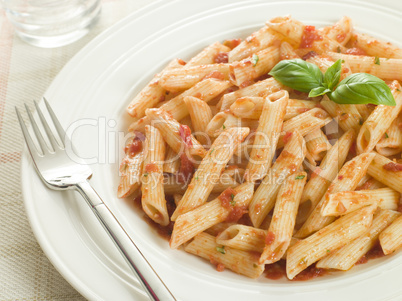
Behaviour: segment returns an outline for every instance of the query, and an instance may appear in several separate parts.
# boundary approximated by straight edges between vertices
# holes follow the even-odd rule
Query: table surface
[[[97,35],[132,12],[138,10],[155,0],[102,0],[102,9],[99,21],[89,34],[77,42],[66,46],[53,49],[42,49],[26,44],[15,35],[12,27],[6,18],[4,10],[0,8],[0,300],[85,300],[55,269],[42,251],[33,234],[24,207],[21,189],[20,172],[21,154],[23,147],[23,138],[17,120],[14,107],[23,108],[23,103],[28,102],[31,106],[34,100],[39,100],[64,65],[81,49]]]

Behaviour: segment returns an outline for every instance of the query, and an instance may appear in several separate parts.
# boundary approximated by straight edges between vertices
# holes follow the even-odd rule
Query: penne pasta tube
[[[166,153],[165,160],[163,166],[163,172],[168,173],[174,174],[178,172],[180,167],[180,157],[172,148],[168,147]]]
[[[303,23],[288,16],[282,17],[277,17],[265,23],[267,26],[290,39],[300,48],[310,48],[314,51],[319,53],[323,53],[329,51],[336,51],[339,49],[343,50],[345,48],[335,40],[329,38],[323,33],[316,30],[314,26],[307,26],[303,24]],[[311,41],[311,39],[306,38],[307,36],[313,34],[317,37]]]
[[[198,98],[206,102],[208,102],[216,97],[220,94],[225,90],[231,86],[230,82],[218,80],[210,78],[211,79],[206,79],[200,82],[191,88],[187,90],[163,104],[160,108],[167,112],[171,114],[173,118],[179,121],[185,117],[189,114],[187,108],[184,102],[184,97],[189,96],[193,96]],[[146,124],[147,126],[150,122],[150,119],[146,116],[132,123],[129,127],[129,131],[138,131],[143,132]]]
[[[226,130],[232,128],[241,127],[242,125],[242,120],[239,118],[230,113],[231,112],[224,112],[220,112],[215,115],[210,121],[207,125],[205,131],[208,136],[212,137],[216,137]]]
[[[280,60],[285,60],[296,59],[300,58],[296,53],[293,48],[292,45],[285,41],[281,43],[280,50]]]
[[[231,49],[228,47],[224,45],[219,42],[215,42],[205,48],[199,53],[190,59],[184,67],[185,68],[191,67],[194,66],[211,64],[216,63],[223,63],[226,56],[226,61],[227,59],[227,54]]]
[[[279,43],[283,40],[284,36],[271,29],[267,27],[263,27],[249,36],[236,47],[228,53],[229,64],[235,62],[251,56],[255,53],[268,47]]]
[[[264,265],[258,264],[258,257],[253,253],[221,246],[215,242],[215,237],[205,233],[201,233],[195,237],[193,241],[188,244],[184,249],[187,252],[198,256],[210,261],[213,264],[220,265],[231,270],[236,273],[244,275],[251,278],[257,278],[264,272]]]
[[[362,177],[363,177],[375,155],[372,153],[364,153],[345,163],[339,172],[337,177],[333,183],[329,187],[324,195],[302,226],[294,236],[298,238],[303,238],[319,230],[334,221],[335,217],[331,216],[323,216],[322,211],[327,205],[329,195],[335,193],[343,191],[352,191],[356,188]]]
[[[142,196],[141,198],[142,208],[147,215],[155,222],[163,226],[167,226],[169,223],[169,219],[163,186],[163,163],[165,155],[165,143],[159,130],[151,126],[146,126],[146,130],[145,133],[146,137],[144,151],[145,156],[144,165],[141,181],[142,184],[141,189]]]
[[[352,36],[353,30],[352,20],[348,17],[344,16],[337,22],[334,25],[325,27],[319,31],[324,34],[329,38],[336,41],[342,45],[345,46],[348,42]]]
[[[344,246],[353,240],[357,238],[366,232],[372,224],[373,214],[376,209],[376,205],[371,205],[361,209],[361,210],[350,213],[342,217],[308,237],[300,241],[288,249],[287,254],[286,266],[287,278],[292,279],[298,274],[312,264],[323,258],[329,253]]]
[[[400,193],[390,188],[382,188],[378,189],[369,190],[349,191],[345,191],[332,194],[329,194],[328,199],[326,206],[321,209],[321,214],[325,216],[336,216],[343,215],[348,213],[359,209],[370,204],[376,203],[379,208],[383,209],[396,210],[398,207],[400,197]]]
[[[390,210],[381,210],[374,215],[373,221],[371,227],[362,235],[343,247],[333,252],[329,252],[329,255],[320,260],[316,265],[317,268],[344,270],[348,270],[377,243],[379,235],[382,231],[398,217],[400,216],[400,213]]]
[[[131,195],[138,190],[141,184],[141,178],[140,180],[143,164],[144,159],[144,155],[141,138],[136,134],[125,147],[126,154],[121,163],[119,167],[120,179],[117,194],[119,198],[123,198],[127,197]]]
[[[248,163],[245,176],[245,180],[253,183],[264,177],[271,166],[272,160],[275,153],[276,147],[281,130],[284,116],[285,114],[289,96],[287,91],[283,90],[267,96],[264,103],[258,127],[255,133],[255,137]]]
[[[174,202],[176,206],[177,206],[177,205],[180,201],[182,199],[182,195],[180,194],[174,194],[173,197]]]
[[[252,183],[245,183],[233,189],[229,188],[223,192],[219,197],[177,217],[174,226],[171,238],[169,243],[171,248],[175,249],[192,238],[211,227],[222,222],[235,222],[246,212],[245,210],[252,197],[254,188]]]
[[[398,114],[400,115],[393,121],[380,140],[376,145],[376,151],[380,154],[384,156],[391,156],[396,155],[402,151],[402,114]]]
[[[319,129],[318,129],[311,132],[305,136],[305,138],[307,150],[314,160],[315,161],[321,161],[324,157],[327,152],[332,146],[329,142],[325,134]]]
[[[393,189],[401,193],[402,193],[402,164],[394,162],[391,160],[379,154],[375,154],[375,156],[370,165],[367,171],[370,176],[371,176],[380,182]]]
[[[207,125],[211,121],[213,116],[210,108],[207,103],[195,97],[191,96],[186,96],[184,100],[192,122],[195,134],[197,140],[201,142],[201,144],[205,146],[209,146],[211,141],[206,133]]]
[[[259,119],[261,115],[264,103],[264,97],[248,96],[237,99],[230,107],[230,111],[236,116],[242,118],[255,119]],[[317,103],[313,101],[305,100],[292,99],[288,99],[288,103],[286,107],[286,112],[284,117],[284,121],[290,119],[315,107]]]
[[[357,134],[359,131],[363,120],[358,110],[355,105],[343,104],[337,104],[331,100],[325,95],[320,103],[329,114],[334,118],[336,118],[337,122],[344,132],[350,130],[348,129],[353,129]]]
[[[283,125],[282,130],[285,134],[279,137],[278,144],[277,148],[281,148],[285,143],[286,139],[288,139],[288,133],[292,133],[297,130],[301,136],[305,136],[310,132],[325,126],[327,124],[332,121],[332,118],[328,116],[328,114],[323,110],[319,108],[314,108],[290,119],[284,122]]]
[[[261,229],[239,224],[234,224],[227,228],[219,234],[218,234],[216,238],[216,242],[221,245],[227,246],[236,249],[246,251],[252,251],[262,253],[265,245],[265,238],[268,231]]]
[[[396,106],[392,106],[378,105],[368,118],[363,124],[358,134],[356,144],[358,153],[368,152],[372,151],[380,140],[385,134],[387,130],[391,125],[393,121],[397,118],[402,109],[402,94],[400,85],[396,80],[393,86],[392,93],[396,102]]]
[[[402,59],[402,49],[389,43],[362,33],[357,33],[355,32],[352,37],[351,43],[352,47],[356,47],[364,51],[367,55],[388,58],[395,58]]]
[[[268,79],[260,81],[252,85],[243,88],[233,92],[223,95],[219,103],[218,104],[218,108],[222,111],[229,109],[232,104],[239,98],[246,96],[252,96],[265,97],[272,93],[277,92],[281,90],[289,90],[289,89],[277,81],[273,78],[268,78]]]
[[[188,127],[182,125],[169,115],[170,114],[161,109],[147,109],[146,113],[147,117],[151,119],[151,124],[159,130],[167,144],[178,154],[180,154],[187,150],[191,156],[196,156],[205,157],[206,151],[203,147],[191,134],[191,132],[187,134],[186,127],[190,131]]]
[[[155,76],[131,101],[127,108],[127,112],[131,117],[140,118],[144,116],[146,108],[152,108],[160,102],[164,100],[167,92],[164,88],[159,85],[159,81],[163,72],[169,70],[183,67],[181,60],[175,59],[169,63],[168,66]]]
[[[385,255],[388,255],[394,252],[402,247],[402,216],[400,216],[392,222],[386,229],[382,231],[379,237],[380,244]]]
[[[278,46],[271,46],[255,53],[251,56],[240,61],[237,61],[230,64],[230,74],[229,72],[230,79],[234,84],[240,87],[248,86],[251,83],[257,78],[262,76],[266,74],[279,62],[280,58],[280,51]]]
[[[288,176],[280,188],[278,194],[272,218],[265,241],[265,246],[259,261],[260,263],[271,264],[281,259],[288,248],[292,237],[295,225],[298,208],[303,189],[308,175],[304,172],[298,172],[289,176]]]
[[[225,80],[229,79],[229,64],[217,64],[199,65],[193,66],[177,69],[173,69],[165,71],[161,76],[159,80],[159,85],[168,91],[173,92],[179,92],[190,88],[202,80],[208,78],[216,78],[220,80]]]
[[[206,230],[204,232],[213,236],[217,236],[228,228],[233,225],[237,225],[236,223],[230,222],[221,222],[223,223],[219,223],[215,225],[214,225]]]
[[[328,52],[327,54],[331,57],[336,60],[340,59],[343,60],[350,66],[352,73],[356,73],[360,72],[364,73],[368,73],[378,77],[384,80],[402,80],[402,75],[400,71],[402,66],[402,58],[390,58],[390,59],[382,57],[369,56],[353,55],[334,52]]]
[[[170,219],[174,221],[180,214],[183,214],[205,203],[214,186],[216,185],[222,172],[238,146],[245,138],[249,133],[249,128],[231,128],[222,133],[214,142],[202,161],[195,173],[184,195],[182,200],[177,207]]]
[[[269,170],[266,177],[264,178],[262,182],[256,190],[249,207],[249,215],[254,227],[259,227],[265,218],[275,205],[275,201],[280,187],[285,178],[291,174],[295,173],[304,160],[306,149],[303,137],[296,131],[293,134],[288,142],[275,162]]]

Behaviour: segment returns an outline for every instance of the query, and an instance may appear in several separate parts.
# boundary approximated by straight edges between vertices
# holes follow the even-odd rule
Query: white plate
[[[344,273],[340,273],[306,282],[271,281],[262,277],[257,280],[248,279],[228,271],[219,273],[207,262],[181,251],[170,250],[167,242],[158,236],[128,203],[115,197],[118,180],[115,138],[127,128],[124,109],[131,97],[152,78],[153,74],[171,59],[177,57],[187,59],[210,43],[228,38],[244,37],[272,17],[289,14],[306,23],[320,26],[330,24],[347,14],[353,19],[356,29],[401,45],[399,41],[402,24],[401,4],[396,1],[388,1],[392,8],[363,2],[349,1],[249,1],[213,0],[193,1],[179,0],[174,1],[159,1],[130,16],[102,34],[72,59],[57,77],[45,95],[51,102],[63,125],[73,132],[73,140],[80,155],[98,162],[92,165],[94,175],[91,182],[177,298],[182,301],[221,300],[307,300],[322,298],[326,300],[393,300],[402,297],[402,289],[399,278],[402,272],[402,255],[397,255],[372,261]],[[92,300],[146,300],[145,295],[109,239],[81,198],[74,193],[50,191],[42,185],[25,153],[22,162],[22,174],[23,192],[27,211],[34,233],[47,256],[64,277],[85,297]]]

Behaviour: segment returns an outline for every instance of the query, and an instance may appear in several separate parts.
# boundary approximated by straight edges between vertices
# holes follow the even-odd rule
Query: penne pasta
[[[240,87],[248,86],[251,83],[257,78],[266,74],[279,62],[280,58],[280,51],[279,46],[271,46],[255,53],[251,56],[240,61],[234,62],[230,64],[230,72],[229,74],[231,82]]]
[[[288,92],[284,90],[270,95],[266,98],[259,121],[259,125],[255,133],[255,137],[252,149],[250,154],[245,176],[245,180],[253,183],[263,178],[271,166],[272,160],[275,153],[276,147],[279,137],[289,97]]]
[[[220,265],[231,270],[236,273],[244,275],[251,278],[256,278],[260,276],[264,270],[264,265],[258,264],[258,257],[253,253],[221,246],[215,242],[215,237],[205,233],[201,233],[195,237],[193,241],[188,244],[184,249],[187,252],[203,258],[218,266],[219,269],[223,268]]]
[[[215,42],[205,48],[199,53],[190,59],[184,67],[185,68],[201,65],[206,65],[216,63],[223,63],[227,62],[228,53],[231,49],[228,47],[219,42]]]
[[[207,126],[213,117],[211,109],[207,103],[195,97],[191,96],[186,96],[188,97],[183,98],[188,110],[194,129],[196,138],[201,144],[205,146],[209,146],[211,141],[206,133]]]
[[[159,85],[169,92],[179,92],[190,88],[199,82],[204,79],[211,78],[216,78],[219,80],[229,80],[229,64],[221,64],[217,64],[199,65],[193,66],[177,69],[171,69],[164,72],[161,76],[159,80]]]
[[[373,247],[378,240],[378,237],[382,230],[386,228],[390,224],[401,214],[391,210],[380,210],[380,212],[375,214],[373,220],[371,227],[363,234],[345,246],[333,252],[328,252],[329,254],[321,260],[317,262],[316,267],[319,268],[343,270],[348,270],[363,256]]]
[[[396,104],[394,107],[390,106],[378,105],[368,118],[363,124],[358,134],[356,143],[357,145],[357,149],[359,153],[368,152],[372,151],[380,140],[385,134],[387,130],[391,125],[394,120],[395,120],[402,109],[402,96],[401,87],[399,83],[395,80],[392,91]]]
[[[395,58],[402,59],[402,49],[398,47],[386,42],[362,33],[358,33],[354,32],[351,41],[351,46],[360,49],[370,56],[374,56],[388,58]]]
[[[393,121],[380,140],[376,145],[376,151],[380,154],[384,156],[391,156],[396,155],[402,151],[402,114],[400,113],[398,117]]]
[[[327,205],[329,195],[337,192],[346,191],[352,191],[356,188],[362,177],[363,177],[375,155],[372,153],[364,153],[345,163],[339,172],[337,177],[333,183],[329,187],[326,192],[300,229],[296,232],[295,237],[299,238],[303,238],[321,229],[335,220],[335,217],[322,215],[322,211]],[[359,168],[355,167],[359,166]]]
[[[227,81],[223,81],[210,78],[211,79],[206,79],[193,86],[193,87],[187,90],[163,104],[160,108],[161,109],[171,114],[173,118],[179,121],[188,115],[187,107],[184,102],[184,97],[189,96],[193,96],[198,98],[206,102],[209,102],[220,94],[232,85]],[[146,116],[132,123],[129,127],[129,131],[137,131],[144,132],[145,125],[149,125],[150,119]]]
[[[402,247],[402,216],[400,216],[392,222],[386,229],[382,231],[379,237],[380,244],[385,255],[386,255],[390,254],[394,252],[398,249]]]
[[[398,207],[400,197],[400,193],[390,188],[381,188],[379,189],[366,190],[352,191],[345,191],[332,194],[328,194],[328,200],[325,207],[322,207],[321,214],[325,216],[336,216],[343,215],[348,213],[359,209],[365,206],[372,204],[377,204],[378,207],[382,209],[396,210]]]
[[[319,129],[318,129],[311,132],[305,136],[306,145],[308,153],[311,155],[314,161],[321,161],[324,157],[327,152],[332,146],[329,142],[325,134]]]
[[[170,116],[170,114],[161,109],[147,109],[146,114],[150,120],[152,125],[158,129],[161,133],[163,137],[166,142],[175,152],[180,154],[184,151],[188,151],[191,156],[205,157],[206,151],[203,147],[191,134],[186,132],[186,127],[182,125]]]
[[[221,173],[232,156],[234,151],[249,133],[249,128],[231,128],[222,133],[214,142],[202,161],[194,175],[188,188],[183,196],[182,200],[177,207],[170,219],[174,221],[180,214],[183,214],[201,205],[206,202],[208,196],[219,179]]]
[[[395,190],[402,193],[402,164],[393,161],[379,154],[375,154],[375,156],[367,170],[368,174],[378,181]]]
[[[168,147],[167,148],[165,159],[163,165],[163,172],[168,173],[174,174],[178,172],[180,167],[180,157],[172,148]]]
[[[300,134],[296,131],[294,132],[289,141],[285,146],[280,155],[272,166],[268,171],[267,175],[255,191],[253,198],[249,206],[249,215],[254,227],[259,227],[265,218],[274,206],[278,191],[285,178],[291,174],[295,173],[304,160],[306,149],[304,140]]]
[[[159,130],[151,126],[146,126],[145,154],[144,165],[141,181],[142,184],[141,189],[142,194],[141,201],[144,212],[155,222],[163,226],[167,226],[169,223],[169,219],[163,186],[163,163],[165,155],[165,143]]]
[[[219,223],[226,222],[236,222],[242,215],[245,211],[252,197],[254,188],[252,183],[245,183],[233,189],[229,188],[223,192],[219,197],[192,210],[180,215],[176,218],[171,238],[169,243],[171,248],[175,249],[192,238],[211,227]]]
[[[372,223],[373,218],[373,214],[376,209],[376,205],[371,205],[357,211],[347,214],[308,237],[300,241],[288,249],[286,265],[287,277],[292,279],[298,274],[312,264],[323,258],[329,253],[344,246],[349,242],[357,238],[368,230]]]
[[[182,61],[178,59],[173,59],[168,65],[168,66],[155,76],[131,101],[127,108],[127,112],[131,117],[140,118],[144,116],[146,108],[151,108],[155,106],[160,102],[165,100],[165,97],[167,92],[164,88],[159,85],[159,81],[163,72],[173,69],[177,69],[183,67]]]
[[[348,17],[344,16],[337,22],[334,25],[325,27],[319,31],[324,34],[329,38],[336,41],[342,45],[344,46],[348,43],[352,36],[353,30],[352,20]]]
[[[260,258],[259,262],[267,264],[274,263],[282,258],[289,246],[294,230],[298,208],[303,189],[308,175],[304,172],[298,172],[287,177],[279,190],[272,218],[265,241],[265,246]]]

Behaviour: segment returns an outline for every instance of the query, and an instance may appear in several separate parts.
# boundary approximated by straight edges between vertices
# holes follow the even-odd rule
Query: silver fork
[[[120,252],[144,288],[151,300],[171,301],[176,300],[169,290],[153,269],[112,213],[89,183],[88,179],[92,174],[91,168],[83,162],[79,163],[72,161],[66,152],[66,145],[71,146],[71,142],[66,135],[64,130],[61,125],[46,99],[43,98],[45,105],[61,142],[58,142],[50,126],[36,102],[34,102],[40,120],[45,131],[45,134],[40,130],[28,106],[25,104],[32,128],[38,142],[39,150],[36,146],[17,107],[15,108],[25,141],[27,145],[35,167],[40,177],[48,188],[59,190],[72,189],[78,190],[113,241]],[[43,134],[47,135],[51,148],[45,140]]]

